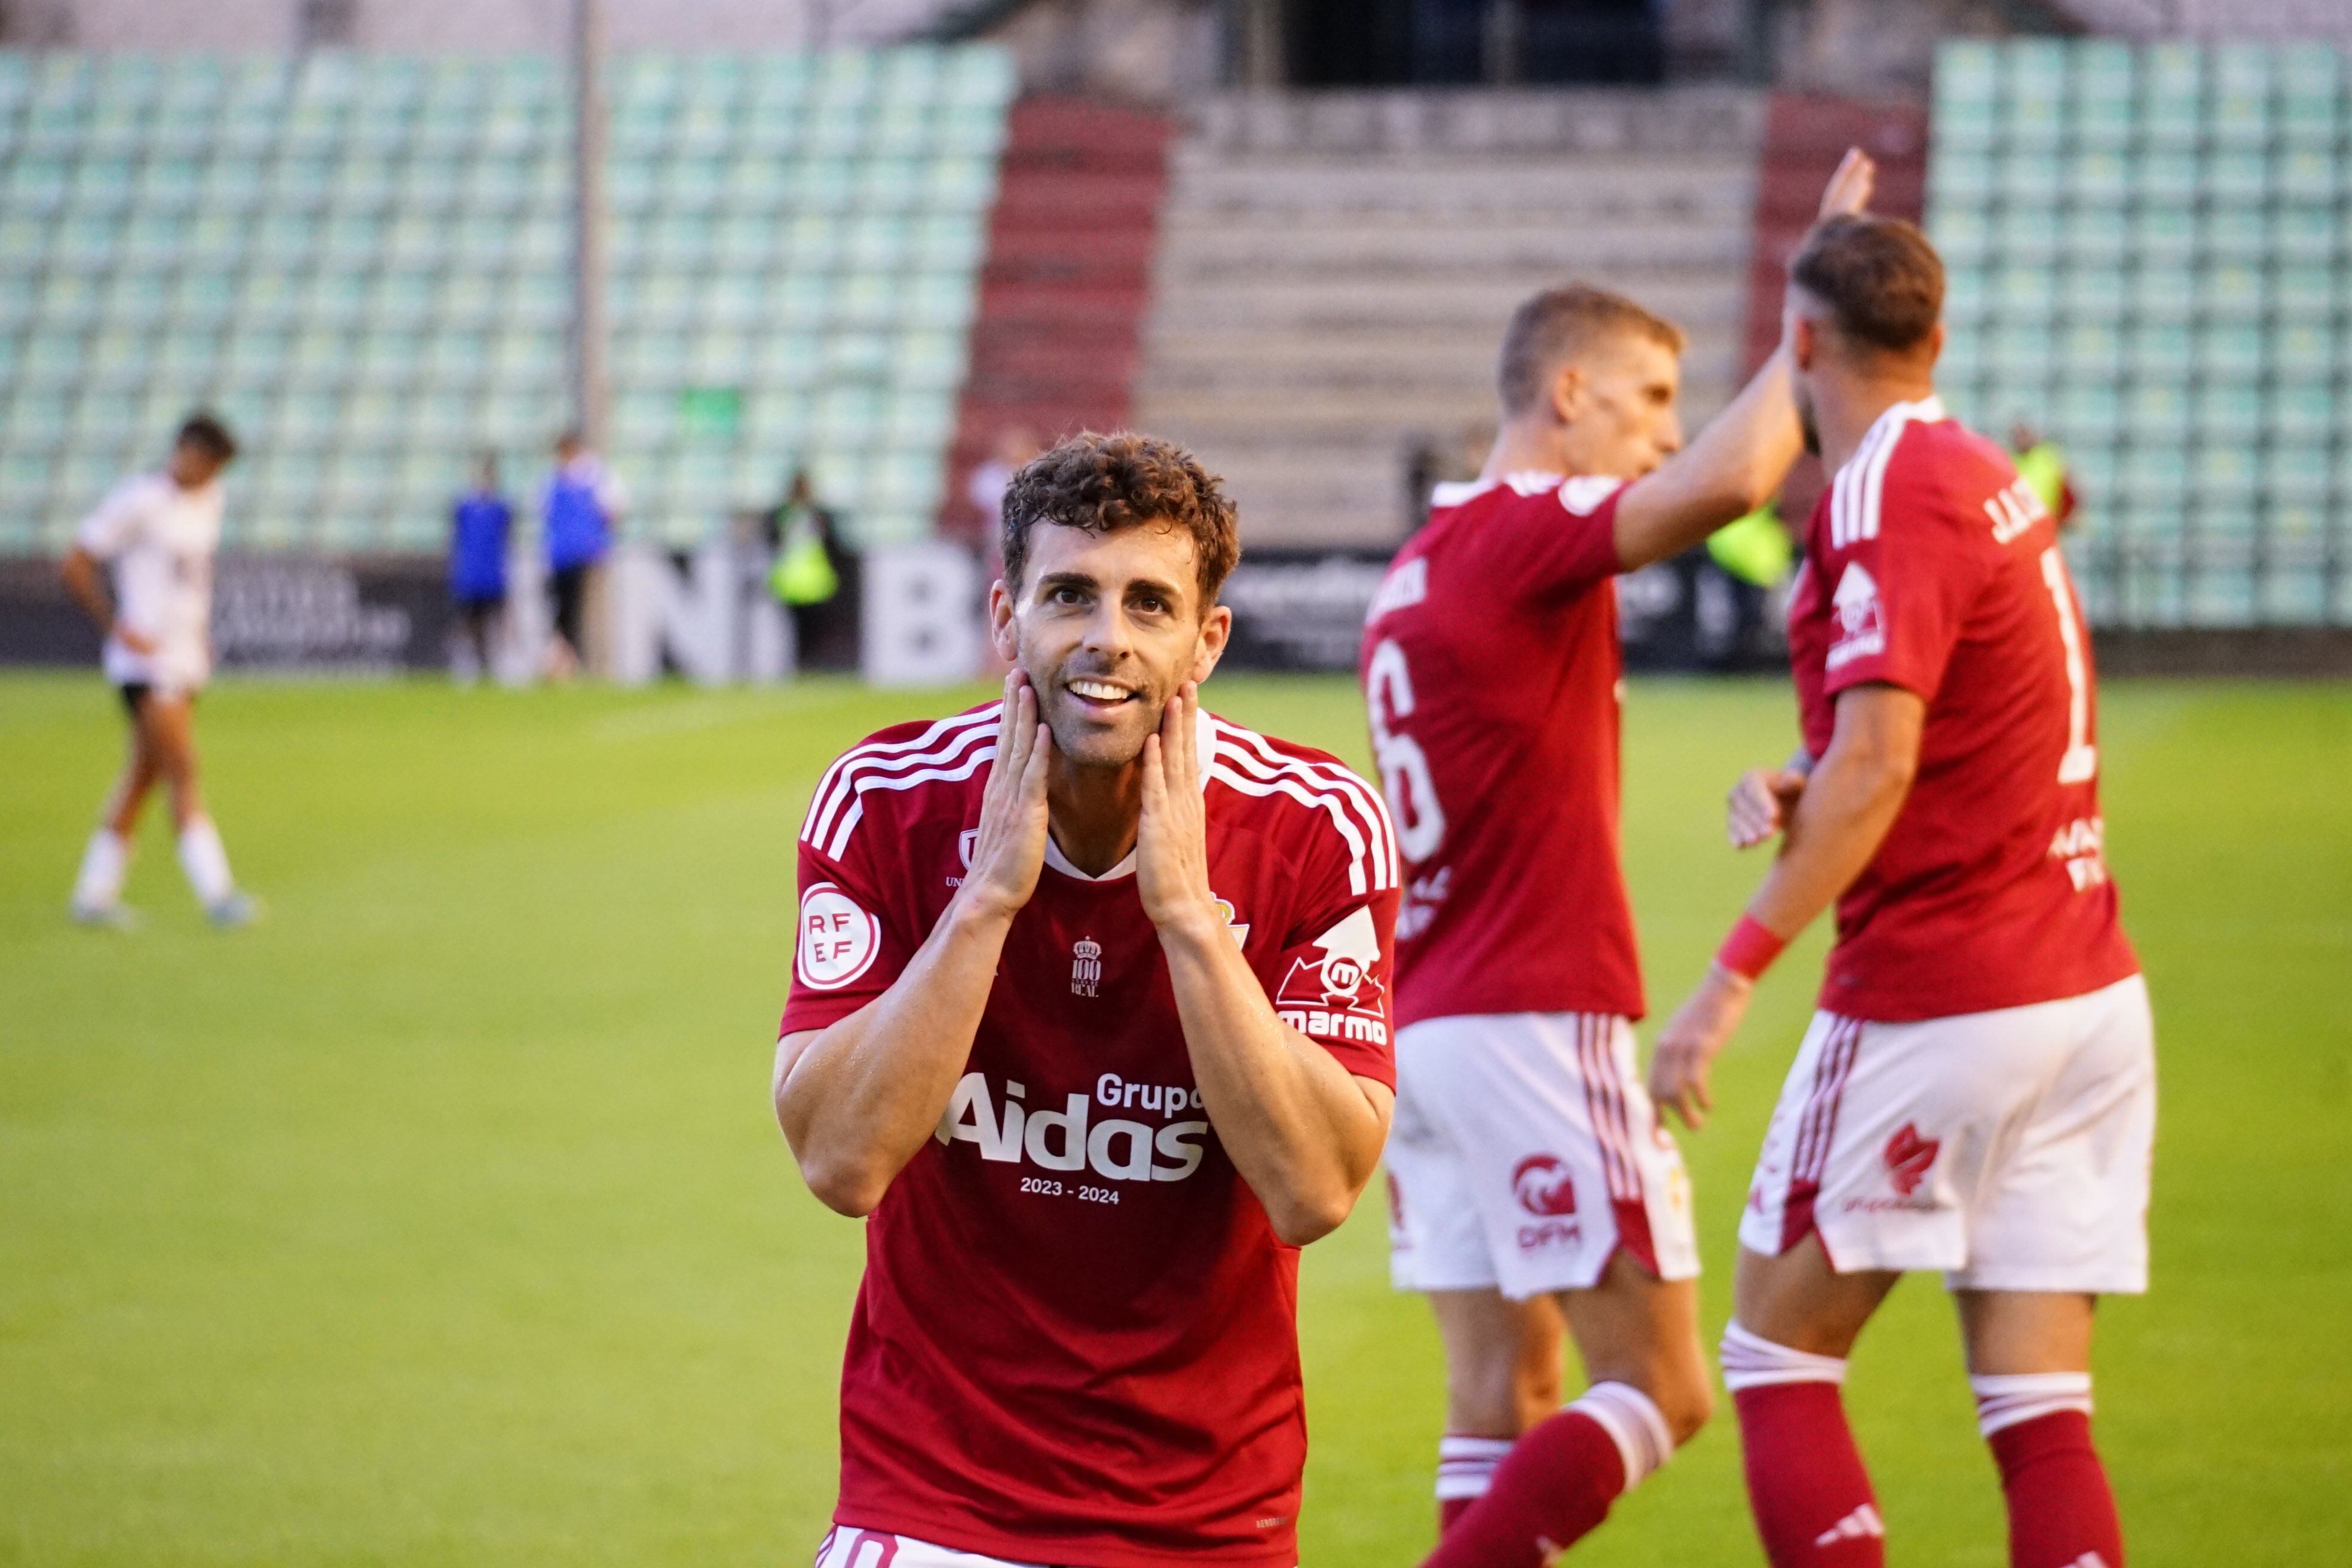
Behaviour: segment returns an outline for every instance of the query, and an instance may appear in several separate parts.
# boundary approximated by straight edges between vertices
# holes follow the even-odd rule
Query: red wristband
[[[1752,916],[1744,912],[1717,952],[1715,962],[1728,971],[1753,981],[1759,978],[1784,949],[1787,941],[1770,931]]]

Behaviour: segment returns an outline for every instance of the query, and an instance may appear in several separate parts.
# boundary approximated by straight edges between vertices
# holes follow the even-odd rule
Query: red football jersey
[[[1928,703],[1916,775],[1906,803],[1871,863],[1842,897],[1821,1006],[1843,1016],[1893,1022],[1962,1015],[2084,994],[2137,972],[2102,854],[2092,647],[2052,518],[2000,448],[1950,419],[1933,399],[1890,407],[1832,480],[1808,521],[1805,561],[1790,600],[1790,643],[1806,748],[1818,758],[1830,743],[1836,694],[1864,682],[1898,685]]]
[[[1398,1020],[1530,1011],[1642,1016],[1643,1002],[1633,926],[1619,855],[1621,658],[1613,577],[1620,568],[1612,533],[1619,479],[1530,474],[1495,483],[1437,486],[1429,523],[1401,550],[1370,607],[1360,666],[1377,757],[1408,874],[1398,932]]]
[[[1127,864],[1090,879],[1051,847],[1034,896],[1013,921],[964,1075],[935,1136],[897,1177],[867,1224],[867,1264],[849,1332],[841,1396],[842,1479],[836,1521],[1020,1562],[1123,1568],[1207,1562],[1291,1568],[1306,1440],[1295,1319],[1297,1251],[1277,1242],[1260,1203],[1237,1175],[1202,1108],[1162,952]],[[1332,758],[1202,715],[1201,740],[1210,879],[1241,949],[1282,1016],[1358,1075],[1393,1084],[1388,993],[1398,877],[1390,826],[1374,791]],[[820,783],[800,839],[800,947],[781,1033],[820,1028],[862,1007],[894,982],[955,894],[978,826],[1001,704],[883,731],[841,757]]]

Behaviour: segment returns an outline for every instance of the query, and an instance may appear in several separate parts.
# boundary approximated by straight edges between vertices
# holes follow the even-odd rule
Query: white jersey
[[[202,685],[211,670],[209,627],[213,561],[222,526],[222,492],[216,481],[193,490],[183,489],[166,475],[148,473],[120,482],[78,528],[74,542],[89,555],[110,565],[117,607],[117,634],[108,639],[103,657],[105,674],[116,685],[146,684],[165,691],[191,691]],[[138,632],[153,644],[152,653],[139,653],[121,640],[124,629]]]

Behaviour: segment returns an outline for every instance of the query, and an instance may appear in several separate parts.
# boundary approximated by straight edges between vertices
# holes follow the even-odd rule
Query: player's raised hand
[[[1875,161],[1857,146],[1848,148],[1824,191],[1818,216],[1822,219],[1858,215],[1866,210],[1874,188],[1876,170]]]
[[[1138,842],[1138,891],[1149,917],[1161,929],[1193,921],[1219,921],[1208,879],[1204,812],[1197,752],[1198,687],[1188,680],[1165,705],[1159,731],[1146,739],[1142,759],[1142,804]]]
[[[963,885],[964,895],[988,912],[1010,918],[1032,898],[1042,870],[1047,829],[1046,775],[1053,746],[1051,730],[1039,721],[1035,694],[1019,669],[1008,674],[993,763],[983,795],[982,814]]]
[[[1703,1126],[1712,1103],[1708,1082],[1711,1065],[1738,1027],[1752,996],[1755,984],[1712,963],[1697,988],[1675,1012],[1658,1036],[1650,1065],[1649,1089],[1656,1106],[1672,1109],[1694,1131]]]
[[[1734,848],[1744,849],[1760,845],[1783,831],[1806,783],[1806,774],[1793,768],[1773,769],[1759,768],[1744,773],[1727,796],[1727,834]]]

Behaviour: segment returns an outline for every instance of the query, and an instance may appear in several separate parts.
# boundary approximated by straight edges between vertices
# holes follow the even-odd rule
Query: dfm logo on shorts
[[[1524,1251],[1556,1242],[1572,1243],[1580,1238],[1580,1227],[1575,1220],[1576,1200],[1573,1174],[1563,1159],[1549,1153],[1537,1153],[1522,1159],[1512,1170],[1511,1184],[1514,1196],[1521,1208],[1541,1223],[1519,1226],[1516,1240]]]
[[[1093,1097],[1071,1091],[1058,1110],[1032,1110],[1025,1104],[1026,1087],[1016,1081],[1003,1081],[1002,1110],[984,1074],[974,1070],[961,1079],[934,1135],[943,1146],[958,1141],[978,1144],[982,1160],[1027,1163],[1047,1171],[1076,1173],[1087,1169],[1108,1180],[1176,1182],[1191,1176],[1201,1166],[1209,1123],[1203,1117],[1174,1118],[1203,1108],[1199,1089],[1183,1086],[1137,1084],[1106,1072],[1097,1081]],[[1096,1105],[1107,1110],[1137,1110],[1158,1114],[1160,1125],[1117,1117],[1094,1118]]]

